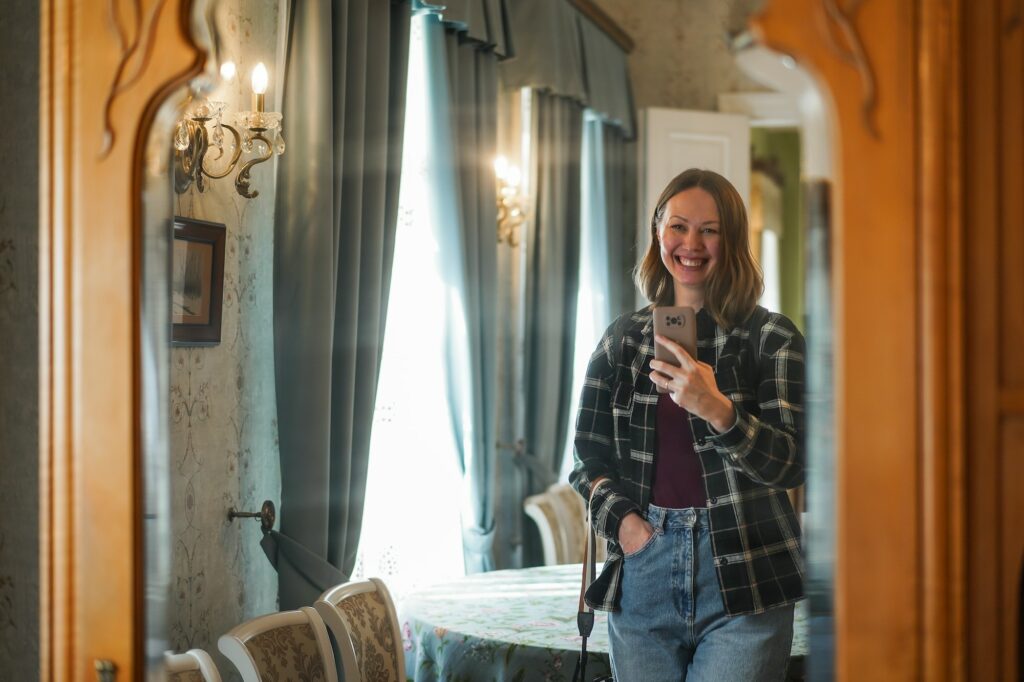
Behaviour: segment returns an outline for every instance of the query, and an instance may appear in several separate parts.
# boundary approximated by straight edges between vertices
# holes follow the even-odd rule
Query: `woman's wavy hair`
[[[660,195],[650,222],[650,244],[646,254],[633,274],[637,285],[655,306],[674,305],[673,277],[661,261],[658,228],[664,222],[667,202],[678,193],[696,187],[703,189],[714,199],[718,210],[721,247],[718,261],[708,277],[705,289],[705,306],[718,325],[728,330],[742,323],[753,311],[764,289],[762,273],[750,250],[747,214],[742,199],[731,183],[719,174],[704,169],[688,169],[672,179]]]

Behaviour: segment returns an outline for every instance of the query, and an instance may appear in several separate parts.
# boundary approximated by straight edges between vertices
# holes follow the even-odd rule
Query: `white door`
[[[750,132],[749,119],[742,115],[713,112],[655,108],[640,110],[640,135],[638,173],[640,218],[637,239],[639,259],[645,254],[650,242],[649,225],[653,209],[660,193],[671,179],[684,170],[695,167],[704,168],[722,174],[736,187],[749,211],[750,182]],[[638,305],[646,305],[641,295]]]

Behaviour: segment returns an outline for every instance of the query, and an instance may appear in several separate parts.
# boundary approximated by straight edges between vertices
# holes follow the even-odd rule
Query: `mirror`
[[[275,329],[274,306],[290,305],[273,294],[282,258],[275,235],[282,159],[291,161],[307,147],[248,141],[229,115],[254,110],[252,70],[262,62],[268,78],[258,77],[265,111],[284,112],[283,81],[287,72],[288,2],[224,0],[196,5],[193,33],[215,49],[217,67],[164,108],[153,131],[145,178],[143,341],[146,371],[143,393],[147,511],[146,539],[150,657],[157,661],[164,650],[206,649],[229,680],[234,669],[217,651],[217,637],[241,622],[278,609],[278,573],[265,556],[259,524],[247,519],[228,520],[228,509],[256,512],[265,500],[275,501],[282,516],[289,512],[282,499],[281,436],[278,420],[280,374],[275,374],[275,343],[290,332]],[[802,215],[812,195],[825,211],[830,164],[823,115],[807,76],[757,47],[739,51],[722,36],[739,35],[759,1],[640,8],[624,0],[605,0],[596,4],[630,34],[636,46],[629,59],[635,106],[727,112],[752,118],[749,206],[759,234],[755,247],[770,281],[770,304],[787,312],[807,332],[811,351],[823,358],[828,349],[827,276],[827,214]],[[423,485],[426,475],[460,479],[456,456],[416,472],[404,468],[402,478],[414,482],[412,493],[395,494],[394,469],[369,474],[366,522],[377,521],[388,508],[395,516],[386,522],[396,535],[426,515],[405,503],[424,487],[431,491],[427,508],[446,500],[450,532],[444,541],[419,529],[408,535],[409,555],[397,543],[365,542],[376,554],[360,553],[354,573],[372,575],[408,571],[407,556],[422,556],[443,544],[451,556],[446,571],[462,572],[460,519],[472,514],[455,495]],[[183,263],[173,254],[172,227],[174,216],[224,225],[220,343],[172,345],[170,280]],[[410,323],[399,336],[419,339],[412,360],[429,346],[439,359],[446,280],[429,278],[420,267],[441,268],[447,255],[437,237],[417,222],[412,207],[399,201],[387,331],[401,328],[399,310]],[[404,351],[385,336],[373,428],[393,435],[369,446],[401,455],[411,436],[418,448],[457,451],[458,443],[425,435],[410,419],[448,426],[440,364],[422,362],[437,374],[414,384],[414,409],[405,406],[391,393],[409,389],[408,371],[389,358]],[[522,492],[539,480],[528,453],[518,446],[523,424],[505,420],[497,429],[496,479],[493,550],[498,569],[529,563],[529,520],[522,514]],[[503,320],[518,320],[523,313],[515,293],[527,287],[525,247],[504,242],[496,263],[504,288],[496,294]],[[526,122],[536,101],[528,97],[504,105],[501,147],[512,150],[533,132]],[[427,133],[412,134],[424,94],[433,82],[422,74],[410,78],[405,153],[413,154]],[[767,84],[792,97],[787,119],[766,120],[756,107]],[[577,318],[580,334],[576,359],[589,353],[608,321]],[[497,380],[509,383],[522,362],[521,351],[507,344]],[[282,138],[309,135],[308,122],[285,111]],[[246,197],[235,182],[245,162],[267,151],[275,155],[251,168]],[[811,485],[811,506],[827,508],[829,481]],[[409,68],[423,68],[426,62],[412,58],[425,39],[412,22]],[[204,102],[224,102],[219,121],[194,109]],[[403,168],[402,192],[430,180]],[[440,300],[438,312],[416,323],[429,294]],[[196,176],[197,146],[206,146],[207,175]],[[810,528],[828,543],[830,520]],[[646,244],[645,218],[628,218]],[[832,418],[828,402],[817,405],[823,421]],[[180,125],[187,113],[204,128]],[[828,558],[821,563],[823,585],[828,585]],[[808,270],[818,278],[810,289],[804,284]],[[819,377],[819,389],[828,394],[828,379]],[[523,165],[525,190],[533,179]],[[504,344],[516,330],[502,328]],[[338,552],[355,556],[355,544]],[[237,151],[242,160],[227,171]],[[219,64],[236,65],[220,73]]]

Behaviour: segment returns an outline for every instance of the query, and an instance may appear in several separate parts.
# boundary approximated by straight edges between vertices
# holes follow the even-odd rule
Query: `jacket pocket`
[[[629,384],[624,382],[618,384],[614,391],[612,399],[612,414],[617,417],[630,415],[632,410],[634,393],[634,388]]]

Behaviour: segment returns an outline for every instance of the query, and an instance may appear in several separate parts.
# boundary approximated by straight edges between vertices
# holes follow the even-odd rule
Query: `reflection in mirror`
[[[227,0],[217,3],[195,3],[194,33],[222,62],[236,65],[237,74],[211,60],[206,73],[160,112],[148,147],[144,178],[143,300],[142,305],[143,382],[142,403],[146,485],[147,656],[154,676],[165,649],[180,653],[196,647],[209,652],[223,673],[229,670],[216,648],[217,637],[249,617],[276,610],[276,574],[260,550],[259,523],[228,520],[227,510],[256,511],[264,499],[279,499],[279,476],[270,325],[275,158],[247,170],[251,175],[248,197],[235,184],[247,161],[268,151],[264,142],[248,140],[253,122],[242,119],[247,111],[280,112],[283,2],[239,2]],[[226,225],[220,286],[207,292],[219,294],[222,313],[219,343],[181,341],[171,348],[170,248],[175,217]],[[251,74],[262,62],[269,82],[258,84],[265,92],[256,103]],[[205,122],[202,107],[209,101],[224,109]],[[204,146],[206,175],[200,175],[198,145]],[[264,133],[274,145],[279,129]],[[227,173],[230,158],[241,158]]]
[[[639,305],[629,272],[649,244],[650,195],[686,166],[727,163],[749,209],[756,253],[768,283],[764,304],[785,313],[807,334],[817,438],[828,432],[830,378],[812,368],[828,367],[827,193],[830,164],[822,108],[806,75],[754,47],[735,53],[725,36],[740,34],[759,0],[641,5],[624,0],[547,3],[545,13],[595,6],[633,40],[632,52],[586,22],[575,82],[543,83],[526,74],[556,22],[524,22],[510,3],[507,27],[480,22],[482,2],[453,3],[445,12],[417,10],[406,35],[391,25],[372,34],[389,47],[390,64],[409,62],[397,80],[382,59],[378,76],[331,80],[330,44],[294,37],[317,26],[308,7],[273,0],[197,3],[194,32],[215,48],[207,74],[160,114],[144,175],[143,411],[147,485],[146,526],[149,656],[201,647],[213,656],[225,679],[236,679],[233,666],[217,652],[217,637],[246,620],[276,610],[346,577],[381,576],[400,602],[428,582],[456,580],[469,571],[536,566],[542,560],[540,535],[523,511],[523,499],[567,478],[576,405],[587,360],[611,319]],[[170,346],[171,225],[175,216],[226,226],[221,335],[218,344]],[[822,581],[820,606],[827,611],[831,529],[829,464],[830,442],[814,442],[806,530],[814,539]],[[355,453],[301,473],[311,483],[354,491],[320,510],[313,505],[320,492],[296,496],[285,482],[309,455],[302,430],[314,411],[328,414],[327,448]],[[234,115],[260,109],[282,114],[288,152],[244,169],[246,162],[274,152],[280,137],[246,140],[254,125]],[[515,175],[524,222],[499,226],[494,159],[501,154],[504,182]],[[321,348],[302,326],[302,286],[323,286],[315,305],[334,339]],[[598,43],[626,62],[607,101],[594,97]],[[266,498],[277,503],[281,524],[265,539],[256,522],[227,519],[228,508],[255,512]],[[685,138],[729,140],[740,160],[718,159],[701,143],[677,149],[668,140]],[[344,289],[364,290],[368,279],[382,283],[377,299],[347,302]],[[370,131],[358,144],[329,145],[358,121]],[[334,403],[343,392],[373,419],[364,423]],[[557,50],[538,62],[554,78],[569,57]],[[312,123],[328,104],[338,105],[336,129]],[[252,72],[260,62],[267,68],[266,95],[255,96]],[[334,222],[318,233],[314,212],[325,205]],[[324,525],[322,546],[302,533]],[[392,103],[392,111],[365,103],[376,96]],[[323,280],[318,267],[325,259],[335,264]],[[770,116],[761,104],[787,102]],[[292,592],[292,572],[308,582]],[[297,568],[304,552],[316,569]],[[424,645],[410,629],[407,647]],[[388,313],[368,324],[370,308]],[[362,515],[353,535],[346,522]],[[335,160],[345,169],[327,177]],[[314,93],[324,82],[338,90]]]
[[[822,94],[808,73],[791,58],[758,46],[750,46],[737,54],[737,63],[747,72],[785,97],[788,104],[781,112],[774,94],[766,107],[772,124],[796,125],[800,139],[799,209],[802,222],[800,248],[794,255],[801,266],[788,273],[791,282],[797,282],[807,340],[807,512],[803,519],[806,565],[805,591],[808,605],[810,658],[807,673],[809,679],[824,680],[833,678],[834,636],[833,592],[835,552],[835,473],[834,418],[831,242],[833,233],[831,206],[833,178],[830,120]]]

